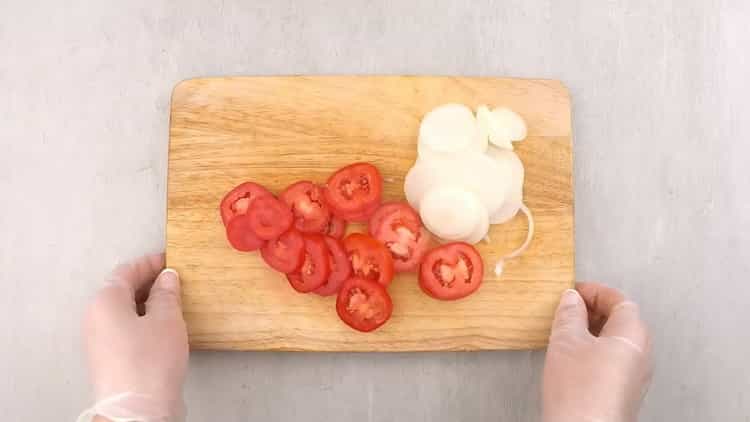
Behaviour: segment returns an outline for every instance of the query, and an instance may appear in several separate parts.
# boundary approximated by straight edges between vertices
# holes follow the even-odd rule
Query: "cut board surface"
[[[180,271],[183,285],[183,308],[193,349],[349,351],[386,351],[524,349],[545,347],[559,295],[574,282],[574,244],[570,99],[566,88],[558,81],[493,78],[391,76],[311,77],[289,76],[192,79],[180,83],[173,92],[171,113],[168,184],[167,265]],[[398,275],[389,288],[395,306],[392,318],[380,330],[365,334],[354,331],[339,321],[335,311],[335,299],[295,293],[283,276],[267,268],[257,253],[238,253],[229,247],[217,207],[225,192],[243,181],[254,180],[276,193],[292,182],[305,179],[323,183],[331,172],[354,161],[368,161],[379,167],[385,178],[384,200],[403,199],[403,178],[416,158],[416,141],[420,119],[430,109],[447,102],[462,103],[475,109],[480,104],[509,106],[525,118],[528,125],[528,138],[514,145],[526,168],[525,201],[535,216],[536,234],[528,251],[520,258],[507,262],[501,278],[492,274],[495,261],[522,243],[528,226],[522,214],[506,224],[491,227],[490,242],[477,245],[485,261],[486,273],[482,287],[470,297],[454,302],[441,302],[428,297],[420,291],[414,274]]]

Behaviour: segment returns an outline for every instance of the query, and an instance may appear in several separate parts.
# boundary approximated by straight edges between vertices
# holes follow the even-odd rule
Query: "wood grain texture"
[[[567,91],[558,81],[487,78],[427,77],[329,77],[263,77],[192,79],[178,84],[172,98],[169,157],[167,233],[167,264],[182,274],[184,312],[193,349],[352,351],[383,351],[525,349],[545,346],[559,294],[574,281],[573,211],[570,100]],[[332,170],[354,161],[369,161],[379,167],[387,181],[384,194],[386,200],[402,198],[403,178],[416,156],[416,135],[420,118],[432,108],[445,102],[510,106],[526,118],[529,128],[528,139],[515,145],[526,168],[525,198],[536,218],[537,233],[530,248],[522,258],[509,262],[501,279],[490,273],[495,260],[522,242],[527,226],[522,216],[491,230],[491,243],[479,247],[488,267],[483,285],[477,294],[458,302],[438,302],[421,293],[412,274],[397,277],[390,288],[394,303],[394,317],[375,333],[363,334],[351,330],[337,319],[333,299],[295,293],[282,276],[267,268],[258,254],[237,253],[228,246],[217,208],[224,193],[243,180],[254,180],[277,192],[296,179],[325,180]]]

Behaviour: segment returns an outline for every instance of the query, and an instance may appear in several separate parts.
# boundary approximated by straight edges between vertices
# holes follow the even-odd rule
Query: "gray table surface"
[[[748,313],[750,274],[750,105],[750,3],[741,0],[595,1],[203,1],[0,1],[0,306],[3,322],[0,331],[0,415],[11,421],[71,420],[89,400],[78,327],[84,304],[116,262],[163,248],[168,114],[171,87],[182,78],[211,75],[329,74],[449,74],[560,78],[570,89],[574,105],[577,272],[580,279],[601,280],[623,289],[639,302],[656,338],[656,375],[642,413],[643,421],[750,421]],[[538,416],[543,352],[393,354],[193,353],[185,392],[192,421],[500,421],[534,421]]]

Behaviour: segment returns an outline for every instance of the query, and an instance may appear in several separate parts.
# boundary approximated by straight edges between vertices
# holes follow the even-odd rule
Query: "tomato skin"
[[[259,184],[252,182],[245,182],[233,188],[225,195],[220,204],[220,212],[223,224],[226,226],[231,219],[237,215],[245,214],[251,203],[256,199],[263,196],[272,196],[271,192]]]
[[[304,240],[302,234],[292,227],[277,238],[267,241],[265,245],[261,248],[261,254],[265,262],[272,268],[277,271],[284,273],[298,272],[304,260]]]
[[[318,233],[323,231],[327,227],[331,214],[327,204],[324,199],[323,188],[310,181],[298,181],[285,189],[279,196],[280,200],[287,204],[291,209],[294,215],[294,225],[300,232],[307,233]]]
[[[363,210],[359,212],[355,213],[348,213],[342,214],[342,218],[347,221],[352,222],[359,222],[363,223],[368,221],[376,210],[377,210],[380,204],[374,203]]]
[[[393,258],[395,271],[399,272],[412,271],[418,267],[431,242],[431,236],[428,231],[424,229],[420,218],[416,211],[408,204],[404,202],[385,203],[374,213],[369,222],[368,229],[371,235],[385,245],[389,250]]]
[[[309,293],[306,289],[305,285],[301,278],[301,274],[298,272],[294,273],[289,273],[285,275],[289,283],[297,292],[302,293]]]
[[[340,240],[326,235],[324,239],[329,251],[329,265],[331,270],[327,281],[313,292],[322,296],[329,296],[337,294],[343,282],[350,277],[352,270],[351,264],[343,245]]]
[[[325,228],[322,232],[322,234],[338,239],[342,239],[346,231],[347,225],[346,221],[335,216],[331,216]]]
[[[369,163],[360,162],[348,165],[336,171],[329,177],[324,192],[325,200],[333,214],[348,221],[365,221],[374,211],[381,200],[383,184],[382,176],[376,167]]]
[[[376,281],[384,286],[388,286],[392,280],[394,275],[393,259],[389,250],[381,243],[368,235],[360,233],[353,233],[344,238],[344,246],[352,264],[353,276],[360,278]]]
[[[251,228],[249,216],[242,214],[234,217],[229,221],[226,227],[226,236],[231,246],[238,251],[247,252],[256,250],[262,247],[266,242],[258,237]]]
[[[272,196],[264,196],[253,201],[248,209],[247,214],[250,220],[251,228],[260,239],[269,240],[276,238],[288,230],[291,226],[293,222],[293,215],[287,205]]]
[[[484,273],[483,262],[479,253],[472,245],[461,242],[454,242],[445,244],[431,250],[425,254],[419,269],[419,282],[420,288],[433,298],[440,300],[455,300],[463,298],[475,292],[481,285]],[[445,277],[452,277],[451,280],[445,280]]]
[[[345,280],[338,294],[336,304],[337,313],[342,321],[352,328],[362,332],[370,332],[380,327],[391,317],[393,306],[390,296],[384,287],[377,282],[355,277]]]
[[[298,272],[287,274],[287,278],[293,288],[299,292],[306,293],[313,291],[322,285],[327,281],[330,274],[330,264],[329,251],[323,236],[316,234],[304,234],[304,257],[303,262]]]

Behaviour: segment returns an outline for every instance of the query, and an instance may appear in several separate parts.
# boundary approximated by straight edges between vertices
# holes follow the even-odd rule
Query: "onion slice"
[[[488,224],[488,216],[486,210],[475,194],[457,185],[445,185],[431,189],[424,197],[421,203],[420,215],[424,224],[427,229],[441,239],[448,241],[467,241],[477,236],[475,232],[484,224]]]
[[[476,151],[478,135],[476,120],[471,109],[461,104],[446,104],[435,108],[426,114],[420,123],[418,142],[418,153],[419,157],[441,156],[448,157],[468,151]]]
[[[420,158],[408,173],[405,179],[404,190],[408,201],[416,210],[420,210],[422,198],[432,188],[452,185],[457,186],[474,193],[484,205],[488,214],[492,214],[501,208],[509,191],[513,171],[510,164],[507,160],[495,160],[488,155],[474,152],[449,158],[442,157]]]
[[[477,109],[476,116],[478,141],[477,146],[480,151],[486,151],[488,147],[489,137],[489,131],[490,123],[492,116],[490,111],[486,105],[480,105]]]
[[[527,128],[525,122],[521,116],[509,108],[500,107],[492,110],[489,128],[489,142],[499,147],[512,150],[513,148],[512,142],[525,139],[527,135]]]
[[[487,154],[497,161],[502,162],[510,166],[512,174],[509,191],[504,202],[500,208],[490,215],[490,224],[502,224],[512,219],[518,212],[523,201],[523,187],[525,172],[523,164],[517,154],[513,151],[492,146],[488,149]]]
[[[518,257],[525,252],[528,248],[534,235],[535,228],[533,216],[531,212],[525,204],[521,204],[520,209],[526,216],[528,221],[528,226],[527,235],[525,240],[520,247],[498,260],[495,266],[494,272],[497,277],[501,276],[502,274],[505,261]]]
[[[488,236],[489,228],[490,227],[489,216],[483,206],[482,208],[479,220],[474,228],[471,235],[462,240],[467,243],[472,244],[477,244]]]

